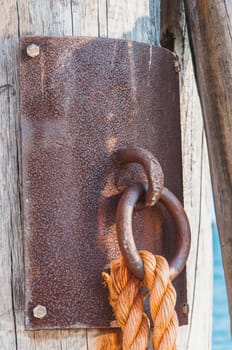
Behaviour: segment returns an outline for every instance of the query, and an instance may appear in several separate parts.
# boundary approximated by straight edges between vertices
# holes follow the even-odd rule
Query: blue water
[[[212,346],[212,350],[232,350],[232,343],[230,333],[230,326],[228,306],[224,276],[219,239],[216,224],[213,224],[213,242],[214,264],[214,287],[213,310],[213,329]]]

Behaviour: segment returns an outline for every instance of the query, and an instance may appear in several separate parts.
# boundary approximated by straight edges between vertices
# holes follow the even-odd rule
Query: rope
[[[137,280],[128,269],[122,256],[111,263],[111,271],[110,275],[104,272],[102,274],[109,290],[109,300],[115,314],[116,319],[123,332],[122,346],[123,350],[146,350],[148,345],[150,323],[148,318],[144,311],[144,300],[148,294],[142,290],[146,287],[150,295],[150,311],[154,326],[153,337],[152,335],[153,346],[155,350],[176,350],[176,341],[178,325],[178,319],[175,311],[176,293],[169,277],[169,267],[165,258],[161,256],[155,256],[151,253],[147,251],[140,251],[139,253],[144,263],[145,277],[143,281]]]

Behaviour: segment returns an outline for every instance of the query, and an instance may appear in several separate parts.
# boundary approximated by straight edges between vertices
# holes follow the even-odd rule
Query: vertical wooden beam
[[[185,9],[187,17],[187,23],[191,41],[191,46],[196,78],[202,106],[208,146],[211,173],[213,188],[216,211],[217,223],[219,228],[221,245],[230,310],[231,321],[232,319],[232,207],[232,105],[231,101],[232,95],[232,5],[231,1],[224,0],[220,1],[210,0],[185,0]]]
[[[175,51],[179,57],[181,67],[180,78],[181,117],[182,129],[183,178],[184,180],[184,203],[190,222],[192,237],[192,244],[190,254],[187,265],[188,296],[189,306],[189,326],[181,327],[179,331],[179,349],[195,349],[202,350],[211,349],[212,315],[212,251],[211,216],[210,196],[211,188],[208,165],[208,159],[201,107],[194,75],[187,30],[183,2],[182,0],[163,0],[161,10],[161,45]]]

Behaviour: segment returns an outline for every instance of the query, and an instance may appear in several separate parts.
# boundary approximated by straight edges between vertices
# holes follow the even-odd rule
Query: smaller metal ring
[[[121,165],[124,165],[129,163],[133,163],[133,162],[141,164],[143,167],[148,179],[148,189],[146,193],[145,204],[137,203],[136,208],[138,210],[144,209],[145,207],[152,206],[159,200],[163,186],[164,182],[164,177],[162,169],[160,164],[156,158],[150,152],[145,149],[138,147],[131,148],[119,149],[114,153],[115,160]]]
[[[144,280],[144,269],[143,262],[136,247],[134,240],[132,226],[132,221],[133,211],[137,201],[146,191],[149,186],[145,183],[140,183],[128,187],[123,193],[118,205],[116,216],[116,227],[120,249],[129,270],[140,280]],[[175,195],[166,188],[163,188],[160,199],[160,201],[169,212],[176,226],[177,238],[177,247],[175,255],[169,263],[170,269],[170,277],[172,281],[175,278],[180,274],[184,267],[189,254],[191,238],[189,222],[183,207]]]

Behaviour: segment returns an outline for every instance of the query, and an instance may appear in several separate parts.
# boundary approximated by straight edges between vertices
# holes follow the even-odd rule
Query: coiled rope
[[[165,258],[161,256],[155,256],[151,253],[147,251],[138,251],[144,263],[145,277],[143,281],[137,280],[128,269],[122,256],[111,263],[111,270],[110,275],[104,272],[102,274],[109,290],[109,300],[114,312],[117,321],[123,332],[122,346],[123,350],[146,350],[148,346],[150,327],[149,319],[144,310],[144,300],[148,294],[142,289],[146,288],[150,296],[150,311],[154,326],[152,339],[154,350],[176,350],[176,343],[178,324],[177,316],[175,311],[176,297],[176,293],[169,277],[169,266]]]

